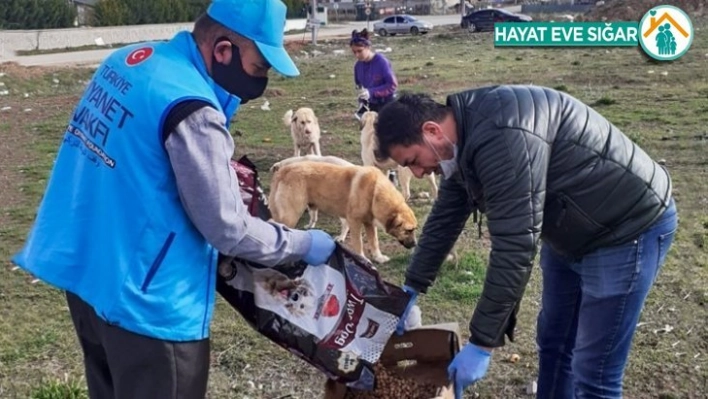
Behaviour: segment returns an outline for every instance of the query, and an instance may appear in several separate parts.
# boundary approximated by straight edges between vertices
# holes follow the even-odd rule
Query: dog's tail
[[[282,120],[283,120],[284,125],[288,127],[291,125],[293,116],[293,111],[294,110],[290,109],[284,115]]]

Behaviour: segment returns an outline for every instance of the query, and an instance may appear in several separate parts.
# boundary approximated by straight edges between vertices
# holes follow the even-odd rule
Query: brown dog
[[[273,220],[293,228],[309,205],[327,214],[345,219],[351,231],[351,246],[356,253],[364,257],[363,246],[362,228],[366,230],[369,249],[373,260],[378,263],[385,263],[390,259],[381,253],[378,240],[377,225],[381,226],[386,232],[395,238],[406,248],[413,248],[416,244],[417,219],[413,211],[406,203],[401,193],[392,185],[381,171],[374,167],[333,165],[328,163],[305,161],[282,166],[274,173],[269,194],[269,206]]]
[[[270,167],[270,172],[274,173],[278,171],[280,167],[294,163],[306,161],[321,162],[344,166],[352,166],[355,165],[341,158],[334,156],[321,156],[308,154],[303,156],[287,158],[277,162]],[[318,219],[318,212],[316,208],[314,209],[308,206],[309,222],[306,226],[307,229],[311,229],[315,227]],[[344,242],[349,230],[346,219],[340,217],[341,226],[342,226],[340,234],[335,241]]]

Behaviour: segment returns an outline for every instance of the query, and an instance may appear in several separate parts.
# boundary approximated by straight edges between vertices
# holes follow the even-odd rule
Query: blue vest
[[[224,113],[228,122],[240,103],[239,97],[231,96],[209,78],[196,44],[189,32],[180,32],[170,41],[135,44],[115,51],[98,68],[72,115],[33,226],[24,247],[13,259],[15,263],[38,278],[58,288],[75,293],[95,308],[98,315],[109,323],[139,334],[170,341],[198,340],[208,337],[214,302],[217,252],[198,231],[187,216],[180,201],[174,175],[162,141],[162,126],[168,113],[174,105],[187,99],[201,99]]]

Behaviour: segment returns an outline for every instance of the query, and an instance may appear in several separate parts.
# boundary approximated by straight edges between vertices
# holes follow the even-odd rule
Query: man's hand
[[[477,346],[469,342],[455,357],[448,368],[448,378],[455,383],[455,399],[462,399],[462,394],[465,388],[484,377],[488,369],[491,357],[491,350]]]
[[[396,334],[401,335],[405,332],[406,322],[413,307],[416,303],[419,292],[414,289],[404,284],[403,290],[410,295],[410,299],[397,325],[396,330]]]
[[[358,95],[358,99],[361,100],[365,101],[369,101],[370,97],[370,93],[369,93],[368,89],[363,88],[359,90]]]
[[[317,266],[324,264],[330,257],[335,248],[335,243],[332,237],[327,233],[321,230],[316,230],[314,229],[306,231],[309,233],[311,239],[311,243],[307,253],[303,256],[303,260],[310,265]]]

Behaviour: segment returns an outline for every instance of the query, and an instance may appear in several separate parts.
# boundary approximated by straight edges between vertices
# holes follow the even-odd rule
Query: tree
[[[193,21],[195,20],[206,11],[208,7],[212,0],[182,0],[185,4],[187,13],[187,20]]]
[[[125,25],[128,21],[128,6],[121,0],[101,0],[95,5],[93,16],[94,19],[93,24],[97,26],[114,26]]]
[[[166,15],[167,21],[174,22],[185,22],[191,20],[189,14],[186,0],[168,0],[168,9]]]
[[[3,6],[0,10],[0,28],[7,29],[43,29],[64,28],[73,26],[76,16],[76,10],[73,5],[64,0],[2,0]]]
[[[0,28],[7,29],[23,29],[22,25],[25,19],[26,10],[24,6],[24,1],[20,0],[5,0],[6,2],[5,6],[0,9]]]
[[[43,20],[41,29],[65,28],[73,26],[77,16],[77,12],[75,7],[64,0],[44,0],[39,2],[42,7]]]
[[[302,18],[306,16],[302,14],[306,5],[306,1],[302,0],[283,0],[283,2],[287,8],[287,18]]]

